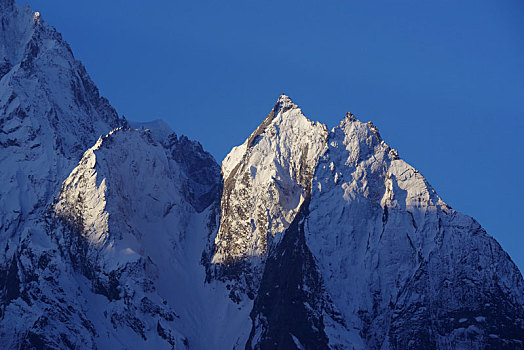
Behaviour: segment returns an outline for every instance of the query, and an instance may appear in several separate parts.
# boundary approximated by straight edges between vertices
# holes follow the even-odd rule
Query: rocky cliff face
[[[212,263],[217,265],[218,276],[237,280],[233,290],[240,288],[252,296],[258,285],[263,269],[269,246],[275,240],[280,239],[280,234],[291,224],[308,195],[312,176],[320,153],[324,151],[328,131],[324,125],[312,122],[304,116],[298,106],[293,103],[289,97],[282,95],[264,121],[241,146],[235,147],[222,163],[223,185],[220,224],[215,243],[215,249]]]
[[[56,31],[28,8],[19,9],[9,0],[0,0],[0,348],[242,349],[522,349],[524,345],[524,284],[521,273],[494,239],[489,236],[474,219],[457,212],[444,203],[425,179],[382,140],[374,124],[360,122],[350,112],[333,131],[306,118],[290,98],[282,94],[266,119],[241,146],[234,148],[219,167],[199,143],[177,135],[163,122],[131,123],[118,117]]]

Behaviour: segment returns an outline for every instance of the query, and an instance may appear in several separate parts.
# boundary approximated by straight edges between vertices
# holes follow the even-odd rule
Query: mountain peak
[[[287,95],[283,93],[279,96],[279,97],[277,101],[278,103],[287,104],[294,104],[290,97]]]
[[[303,115],[299,107],[286,95],[282,93],[273,109],[262,123],[241,146],[235,147],[222,163],[223,185],[223,194],[221,200],[221,220],[215,242],[215,251],[211,263],[223,266],[224,270],[217,270],[217,276],[226,276],[230,268],[242,265],[247,277],[246,284],[238,288],[255,288],[261,276],[261,269],[268,254],[269,240],[280,237],[294,219],[308,195],[311,181],[318,158],[325,150],[328,134],[325,125],[312,122]]]
[[[290,109],[297,108],[299,107],[292,101],[290,97],[282,93],[277,100],[277,101],[273,110],[275,115],[279,112],[279,111],[284,112]]]
[[[356,121],[357,119],[354,114],[349,111],[347,111],[344,119],[346,119],[350,121]]]

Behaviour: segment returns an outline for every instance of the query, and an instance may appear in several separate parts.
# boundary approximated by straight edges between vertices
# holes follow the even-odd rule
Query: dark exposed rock
[[[299,213],[289,227],[283,234],[282,240],[274,250],[269,253],[264,272],[251,314],[253,327],[245,349],[289,349],[298,348],[292,336],[298,339],[305,349],[328,349],[328,339],[324,331],[322,315],[324,307],[322,279],[317,270],[314,259],[305,242],[304,233],[304,220],[308,213],[309,200],[303,203]],[[254,339],[256,333],[260,338]]]

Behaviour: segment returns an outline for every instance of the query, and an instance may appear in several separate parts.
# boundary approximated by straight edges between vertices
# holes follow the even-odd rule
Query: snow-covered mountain
[[[455,211],[442,201],[420,173],[398,157],[397,151],[387,146],[373,124],[360,122],[349,112],[338,126],[329,133],[325,150],[320,156],[312,181],[311,190],[294,221],[280,236],[268,252],[265,268],[252,313],[253,327],[248,344],[249,348],[278,347],[330,348],[381,349],[486,349],[522,349],[524,334],[524,284],[519,270],[495,240],[487,234],[475,220]],[[319,146],[326,141],[319,139]]]
[[[100,135],[124,123],[105,99],[99,96],[98,90],[79,61],[75,60],[69,47],[57,32],[27,7],[17,8],[12,1],[2,0],[0,4],[0,62],[0,183],[0,304],[0,347],[8,348],[41,343],[38,333],[31,331],[47,324],[55,325],[54,338],[62,334],[73,334],[80,323],[89,321],[72,311],[77,304],[73,293],[61,287],[47,286],[56,282],[49,277],[48,272],[57,266],[68,267],[56,260],[56,247],[46,229],[46,214],[48,206],[81,155]]]
[[[3,200],[0,204],[0,235],[3,245],[22,231],[30,215],[44,206],[56,191],[56,186],[72,168],[80,156],[101,135],[123,123],[106,99],[99,96],[98,90],[79,61],[75,60],[69,46],[61,39],[61,35],[37,16],[27,7],[19,10],[12,1],[2,0],[0,16],[1,25],[0,38],[0,98],[1,118],[0,146],[2,150],[0,156]]]
[[[216,344],[227,344],[228,339],[220,341],[221,323],[215,319],[228,314],[227,307],[233,304],[223,286],[208,284],[203,288],[206,277],[204,267],[201,263],[203,250],[207,244],[214,218],[214,203],[218,199],[219,168],[214,159],[195,142],[171,133],[165,136],[167,129],[161,125],[162,129],[116,129],[100,139],[85,154],[77,167],[63,183],[60,193],[51,207],[56,225],[50,230],[61,248],[64,259],[83,277],[87,290],[86,303],[98,306],[87,311],[96,322],[94,329],[111,330],[103,334],[96,334],[92,342],[102,349],[111,346],[131,348],[139,347],[165,348],[190,346],[201,348],[214,342],[213,337],[217,337]],[[208,337],[201,339],[201,327],[205,327]],[[236,315],[228,312],[232,322]]]
[[[281,95],[271,112],[241,146],[235,147],[220,166],[197,142],[177,135],[164,122],[133,123],[120,117],[98,90],[60,35],[29,7],[19,8],[10,0],[0,1],[0,348],[177,349],[522,349],[524,345],[524,284],[521,273],[494,239],[473,219],[457,212],[444,203],[420,173],[401,159],[381,138],[374,124],[359,122],[350,112],[331,132],[322,123],[309,121],[287,95]]]
[[[217,277],[230,277],[237,280],[232,291],[235,296],[238,288],[248,292],[251,297],[258,286],[268,249],[276,235],[289,227],[308,195],[313,174],[319,156],[324,150],[328,131],[323,124],[310,122],[302,113],[300,109],[287,96],[282,95],[266,119],[241,146],[235,147],[222,163],[223,184],[220,225],[215,241],[215,249],[212,262],[216,267],[215,272]]]

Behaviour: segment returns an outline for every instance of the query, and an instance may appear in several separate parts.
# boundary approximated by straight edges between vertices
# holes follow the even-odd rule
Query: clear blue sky
[[[326,123],[330,128],[337,124],[348,109],[364,121],[371,120],[378,126],[384,139],[425,176],[445,201],[458,210],[475,217],[504,247],[524,271],[524,158],[522,152],[524,136],[524,1],[264,1],[260,0],[224,1],[158,1],[100,0],[84,1],[30,0],[30,5],[61,32],[103,93],[121,114],[132,120],[165,119],[177,133],[199,140],[220,162],[232,147],[243,142],[268,113],[279,94],[284,92],[292,97],[308,117]]]

